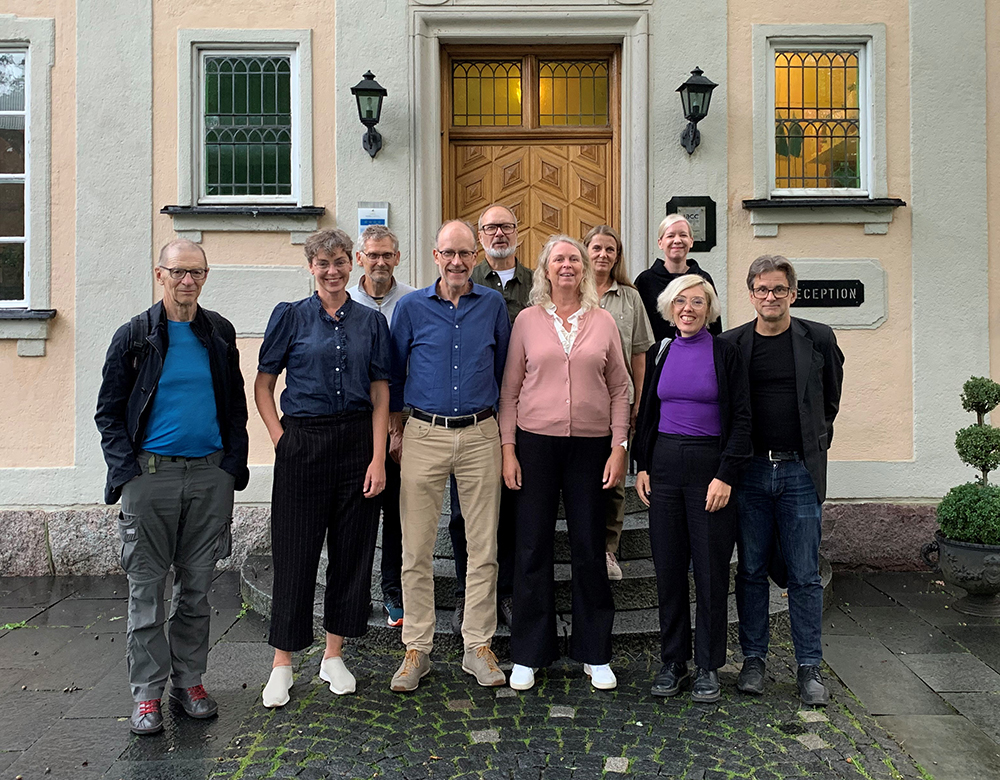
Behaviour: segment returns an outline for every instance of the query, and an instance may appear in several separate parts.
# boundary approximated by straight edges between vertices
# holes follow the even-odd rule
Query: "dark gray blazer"
[[[812,477],[819,501],[823,502],[826,497],[827,453],[833,438],[833,424],[839,409],[843,378],[844,355],[839,348],[833,330],[824,324],[792,317],[791,322],[793,351],[802,441],[802,452],[806,467]],[[725,332],[719,338],[734,344],[740,349],[746,367],[750,366],[755,320]]]

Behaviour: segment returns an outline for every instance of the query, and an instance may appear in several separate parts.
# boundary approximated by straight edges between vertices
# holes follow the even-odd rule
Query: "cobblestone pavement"
[[[347,661],[359,680],[356,695],[337,697],[318,679],[319,649],[302,656],[290,704],[282,710],[267,711],[259,700],[270,663],[264,621],[241,606],[237,577],[227,572],[216,578],[213,594],[212,646],[205,685],[221,704],[219,718],[197,722],[165,709],[165,733],[140,739],[129,734],[125,720],[131,709],[124,658],[125,578],[0,578],[0,780],[89,780],[204,780],[208,778],[383,778],[387,780],[430,778],[520,779],[666,777],[693,780],[804,778],[867,778],[873,780],[927,779],[861,703],[830,673],[827,677],[833,700],[826,710],[801,709],[796,697],[786,628],[777,627],[766,695],[757,699],[735,693],[735,664],[722,669],[723,699],[716,705],[694,705],[687,694],[664,701],[648,695],[649,681],[659,665],[653,654],[616,651],[614,663],[620,686],[613,692],[593,691],[580,666],[567,661],[538,674],[536,688],[528,692],[480,688],[460,667],[458,656],[436,657],[434,667],[415,694],[391,694],[387,685],[403,654],[347,649]]]
[[[723,669],[724,697],[718,705],[695,705],[686,694],[665,701],[648,695],[649,682],[655,670],[652,657],[615,657],[619,686],[613,693],[593,690],[579,665],[566,662],[537,675],[537,686],[529,692],[479,688],[454,659],[439,661],[414,694],[390,693],[387,682],[401,658],[392,654],[349,659],[358,680],[357,695],[336,697],[315,676],[319,654],[302,662],[290,704],[280,711],[256,707],[216,767],[216,778],[380,778],[389,779],[456,778],[559,780],[566,778],[664,777],[694,780],[805,778],[918,778],[920,772],[835,678],[829,681],[834,702],[824,710],[803,709],[797,701],[787,648],[780,648],[770,667],[768,692],[758,699],[735,692],[736,666]]]

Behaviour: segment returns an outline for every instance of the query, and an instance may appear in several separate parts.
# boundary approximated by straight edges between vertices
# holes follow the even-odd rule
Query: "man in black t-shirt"
[[[819,571],[819,548],[821,537],[821,509],[826,493],[827,453],[840,403],[844,358],[830,326],[792,317],[789,310],[797,295],[796,273],[786,257],[764,255],[752,262],[746,279],[757,318],[720,336],[740,347],[749,372],[754,458],[735,491],[739,512],[739,560],[736,584],[740,641],[745,660],[736,686],[745,693],[762,693],[769,636],[769,607],[768,563],[777,542],[788,571],[787,587],[792,636],[798,667],[797,681],[801,701],[811,705],[826,705],[830,699],[818,669],[822,660],[821,631],[823,594]]]

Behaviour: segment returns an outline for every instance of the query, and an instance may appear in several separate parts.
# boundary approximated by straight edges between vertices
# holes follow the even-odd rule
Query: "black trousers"
[[[695,661],[697,666],[711,671],[725,664],[727,638],[730,561],[735,544],[736,528],[735,501],[732,497],[726,507],[713,513],[705,511],[707,490],[719,467],[720,446],[718,437],[694,437],[660,433],[655,444],[650,474],[651,499],[649,513],[649,530],[658,591],[662,663],[688,661],[691,657],[691,628],[688,577],[689,560],[693,565],[696,591]]]
[[[515,523],[516,495],[502,483],[497,533],[497,558],[498,568],[497,591],[498,600],[513,595],[515,536]],[[464,518],[462,514],[455,477],[450,477],[450,502],[451,514],[449,524],[449,533],[452,544],[456,573],[456,596],[464,596],[468,556]]]
[[[614,618],[614,603],[607,575],[605,552],[606,494],[602,487],[603,470],[611,451],[611,438],[557,437],[534,434],[518,429],[516,443],[522,474],[522,488],[517,492],[514,597],[514,624],[511,636],[511,659],[519,665],[545,667],[559,658],[554,593],[554,538],[560,490],[565,504],[571,551],[572,583],[572,632],[569,655],[576,661],[591,664],[608,664],[611,658],[611,635]]]
[[[382,502],[381,571],[381,588],[384,601],[392,597],[402,603],[401,569],[402,565],[402,538],[400,508],[400,465],[389,456],[389,445],[387,440],[385,465],[386,477],[386,486],[380,497]]]
[[[370,583],[382,496],[367,500],[363,495],[363,481],[373,454],[371,413],[351,412],[329,417],[303,418],[283,417],[285,431],[276,448],[272,494],[271,534],[274,575],[272,613],[268,644],[285,652],[304,649],[313,643],[312,615],[317,570],[324,537],[327,541],[328,559],[323,621],[326,632],[349,637],[364,635],[371,608]]]

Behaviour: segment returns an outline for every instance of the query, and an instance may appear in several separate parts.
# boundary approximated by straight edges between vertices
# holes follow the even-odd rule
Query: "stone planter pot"
[[[956,602],[952,607],[965,614],[988,617],[1000,617],[1000,550],[1000,546],[974,544],[949,540],[937,531],[933,542],[924,545],[921,554],[925,562],[942,576],[947,583],[965,589],[968,595]],[[937,560],[930,557],[937,552]]]

